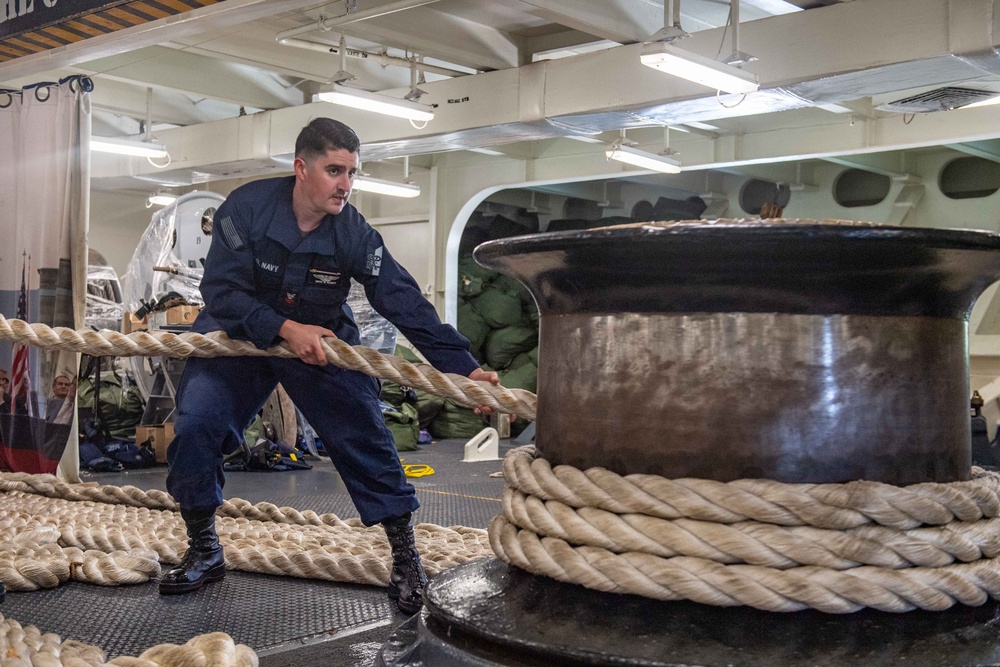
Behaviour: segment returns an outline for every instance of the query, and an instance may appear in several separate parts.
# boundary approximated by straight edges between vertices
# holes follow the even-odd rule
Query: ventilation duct
[[[942,90],[965,91],[918,103],[900,99],[898,111],[924,113],[961,106],[996,94],[971,88],[987,76],[1000,76],[1000,55],[991,28],[995,0],[964,0],[960,3],[942,3],[938,0],[881,0],[877,2],[852,2],[746,23],[747,43],[761,59],[754,65],[763,87],[732,106],[682,80],[671,81],[639,63],[642,44],[626,45],[589,54],[428,83],[427,102],[439,105],[433,126],[415,132],[408,123],[345,111],[343,118],[366,140],[361,153],[367,161],[570,136],[593,136],[609,130],[682,124],[831,104],[937,86]],[[303,105],[161,132],[161,138],[177,156],[170,170],[156,170],[157,176],[196,180],[221,172],[231,176],[236,163],[252,161],[242,177],[269,172],[272,162],[292,153],[296,134],[322,107]],[[95,166],[91,179],[130,177],[155,171],[143,162],[122,160]],[[720,29],[697,32],[684,41],[694,53],[714,53],[719,47]],[[886,36],[883,27],[888,16],[917,16],[903,33]],[[581,86],[581,81],[593,81],[594,72],[610,72],[600,86]],[[811,34],[816,38],[800,42],[787,36]],[[949,49],[950,44],[962,45],[957,53]]]
[[[947,111],[998,96],[996,92],[959,87],[947,86],[876,106],[876,109],[883,111],[908,114]]]

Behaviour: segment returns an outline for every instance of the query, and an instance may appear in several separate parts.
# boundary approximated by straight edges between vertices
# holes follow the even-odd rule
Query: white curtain
[[[0,90],[0,311],[9,319],[27,314],[28,320],[53,326],[82,327],[85,309],[90,160],[90,79],[76,76],[57,82],[40,83],[17,90]],[[27,382],[17,383],[30,389],[21,396],[3,397],[0,406],[0,467],[29,472],[56,472],[69,481],[78,481],[79,453],[75,409],[67,409],[67,399],[75,406],[75,389],[66,397],[64,380],[53,382],[61,376],[77,381],[79,355],[30,349]],[[11,344],[0,344],[0,369],[11,380],[4,393],[14,388]],[[22,296],[22,273],[27,293]]]

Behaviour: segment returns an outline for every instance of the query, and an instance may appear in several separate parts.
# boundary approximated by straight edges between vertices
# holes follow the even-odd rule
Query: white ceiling
[[[476,73],[517,67],[553,51],[562,56],[642,40],[662,27],[663,3],[649,0],[441,0],[362,20],[353,19],[379,13],[380,7],[401,5],[393,1],[357,0],[355,13],[346,13],[346,1],[320,4],[306,0],[294,0],[280,13],[195,32],[133,49],[124,42],[121,53],[94,59],[84,44],[76,45],[65,67],[43,70],[30,57],[0,67],[4,87],[12,87],[76,73],[91,74],[97,85],[98,109],[139,118],[145,115],[146,87],[154,88],[154,122],[185,125],[234,116],[242,105],[248,110],[275,109],[304,103],[339,70],[339,56],[277,44],[277,33],[296,28],[315,27],[297,39],[335,47],[343,34],[349,48],[401,57],[416,53],[429,63]],[[409,85],[409,73],[404,67],[381,67],[374,59],[347,59],[348,70],[360,78],[352,84],[372,91]],[[682,27],[692,32],[725,25],[730,8],[726,0],[681,0]],[[830,4],[808,0],[743,0],[740,20],[751,21],[784,11]],[[331,24],[344,23],[326,31],[319,28],[321,18]],[[439,80],[443,77],[431,74],[427,80]]]
[[[665,125],[681,131],[670,134],[703,142],[684,156],[699,167],[744,168],[760,163],[949,145],[993,159],[1000,128],[991,110],[962,111],[968,118],[941,118],[897,128],[902,116],[876,110],[877,105],[946,84],[1000,91],[1000,66],[992,39],[996,0],[743,0],[740,4],[741,49],[761,58],[746,67],[760,76],[763,90],[732,111],[728,102],[691,84],[659,84],[668,77],[637,65],[636,50],[620,46],[643,42],[664,25],[662,0],[345,0],[321,5],[307,0],[225,0],[177,20],[173,17],[0,65],[0,87],[15,87],[81,72],[93,77],[94,135],[137,134],[148,107],[157,136],[183,143],[234,130],[241,115],[271,111],[267,137],[251,150],[220,148],[218,157],[193,158],[176,166],[179,182],[196,169],[208,179],[275,169],[269,159],[289,154],[288,136],[309,113],[297,113],[343,66],[357,77],[350,85],[397,95],[411,83],[408,68],[379,63],[380,52],[396,60],[418,57],[426,64],[467,74],[454,78],[427,72],[425,89],[442,117],[421,131],[399,123],[375,125],[366,117],[352,123],[366,142],[365,154],[376,158],[491,146],[516,155],[522,144],[590,134],[603,141],[621,128],[631,128],[630,136],[656,144]],[[691,34],[681,45],[721,59],[732,51],[728,0],[678,0],[682,27]],[[114,167],[94,170],[106,187],[135,187],[134,172]],[[492,99],[480,105],[444,105],[472,90]],[[342,58],[321,49],[336,46],[343,35],[349,52],[368,52],[367,58]],[[299,47],[277,43],[290,30]],[[553,57],[561,59],[541,68],[531,63]],[[852,137],[839,150],[836,132]],[[865,137],[843,129],[863,124]]]

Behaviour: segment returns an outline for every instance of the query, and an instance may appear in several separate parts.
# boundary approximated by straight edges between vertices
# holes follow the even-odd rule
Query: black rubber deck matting
[[[26,625],[35,625],[45,632],[54,632],[66,639],[75,639],[101,647],[112,657],[119,655],[138,655],[147,648],[162,643],[183,643],[196,635],[216,631],[226,632],[238,642],[262,650],[297,641],[335,638],[340,633],[379,621],[393,618],[395,611],[382,588],[341,584],[230,571],[224,579],[191,594],[178,596],[158,596],[156,583],[133,586],[105,587],[74,582],[51,590],[9,594],[0,611]]]
[[[160,643],[182,643],[199,634],[220,630],[259,652],[284,655],[279,664],[295,664],[294,649],[306,650],[311,660],[324,652],[321,642],[328,642],[334,654],[324,667],[361,664],[346,656],[370,656],[374,648],[372,638],[385,635],[402,619],[381,588],[229,571],[225,579],[190,595],[160,597],[155,582],[136,586],[104,587],[73,582],[53,589],[25,593],[9,592],[0,613],[42,630],[104,648],[110,658],[119,655],[138,655],[145,649]],[[504,481],[488,475],[500,469],[500,462],[461,463],[463,441],[441,441],[401,455],[405,463],[426,463],[436,470],[434,475],[411,479],[422,507],[413,518],[417,522],[484,528],[500,510]],[[232,473],[227,476],[225,496],[335,514],[344,518],[358,516],[333,466],[325,459],[314,463],[314,470],[270,473]],[[83,481],[163,489],[167,469],[163,467],[115,474],[86,474]],[[351,639],[357,632],[358,645]]]

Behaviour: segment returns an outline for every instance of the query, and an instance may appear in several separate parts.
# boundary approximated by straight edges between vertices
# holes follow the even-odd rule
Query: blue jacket
[[[221,329],[233,338],[251,341],[261,349],[277,344],[279,329],[286,320],[326,327],[344,341],[355,346],[360,342],[358,329],[346,300],[352,278],[362,284],[373,308],[397,327],[437,369],[466,376],[480,366],[469,352],[469,342],[452,327],[442,322],[409,273],[392,258],[381,238],[352,205],[346,204],[340,215],[327,215],[318,227],[302,239],[292,208],[292,194],[295,176],[254,181],[234,190],[214,215],[212,244],[206,259],[205,272],[200,288],[206,304],[191,328],[199,334]]]

